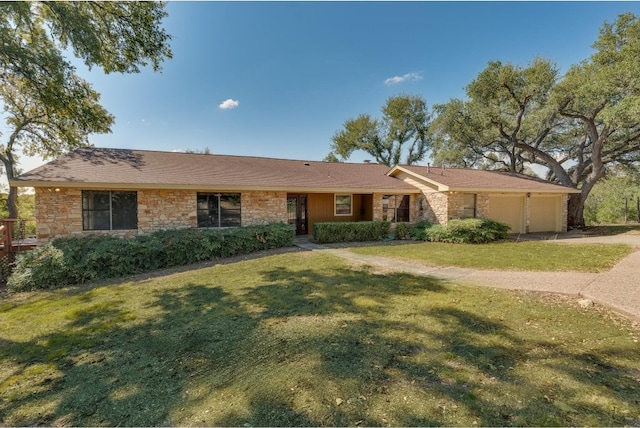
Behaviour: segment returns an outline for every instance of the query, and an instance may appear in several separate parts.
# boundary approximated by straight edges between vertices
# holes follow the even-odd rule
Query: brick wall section
[[[567,194],[562,197],[561,201],[562,221],[562,227],[561,231],[563,232],[567,232],[568,230],[568,208],[569,194]]]
[[[478,218],[486,218],[489,213],[489,193],[478,193],[476,200],[476,214]]]
[[[165,229],[173,229],[197,227],[197,192],[192,190],[169,190],[145,189],[137,191],[138,205],[138,232],[141,234],[146,234]]]
[[[68,188],[61,188],[57,190],[50,188],[35,188],[35,204],[36,234],[39,244],[44,243],[52,237],[82,233],[82,218],[81,193],[80,189]]]
[[[287,211],[287,193],[274,191],[253,191],[249,192],[242,192],[241,206],[242,214],[242,224],[243,226],[282,222],[286,223],[288,218]]]
[[[448,199],[448,194],[441,192],[426,192],[424,195],[427,203],[425,205],[422,216],[422,219],[434,224],[446,224],[449,216]]]
[[[383,219],[383,212],[382,197],[385,195],[381,193],[374,193],[373,196],[373,202],[372,200],[373,209],[372,220],[375,221],[382,221]]]
[[[197,190],[170,190],[146,189],[137,191],[138,207],[138,229],[117,231],[82,231],[82,188],[61,188],[57,190],[46,188],[35,188],[35,201],[36,233],[39,244],[43,244],[50,239],[57,236],[104,234],[120,236],[128,236],[151,233],[158,230],[197,227]],[[241,205],[242,225],[256,225],[287,221],[286,192],[271,192],[249,191],[242,193]]]
[[[421,220],[420,215],[420,200],[423,196],[419,194],[409,194],[409,218],[410,222],[413,222]],[[382,199],[385,194],[381,193],[374,193],[372,202],[373,208],[373,212],[372,221],[383,221],[383,208]]]
[[[448,218],[462,218],[464,215],[464,193],[455,192],[449,195]],[[476,218],[483,218],[487,216],[489,211],[489,194],[485,193],[476,193]]]

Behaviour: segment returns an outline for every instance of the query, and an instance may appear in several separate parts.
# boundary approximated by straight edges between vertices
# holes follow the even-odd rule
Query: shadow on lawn
[[[452,290],[440,280],[403,274],[375,275],[343,268],[328,274],[313,270],[278,267],[260,273],[261,284],[240,290],[203,284],[191,284],[178,288],[154,288],[151,306],[156,315],[144,319],[119,302],[92,305],[77,313],[69,329],[23,343],[1,342],[0,358],[11,363],[13,373],[0,386],[0,423],[7,425],[135,425],[302,426],[449,425],[453,424],[514,425],[630,424],[622,415],[592,403],[581,403],[579,409],[557,407],[553,394],[554,385],[541,386],[517,369],[526,364],[543,364],[581,385],[596,386],[603,392],[630,402],[640,388],[626,368],[588,353],[570,353],[555,343],[525,340],[515,335],[503,322],[443,304],[434,308],[432,300],[442,301]],[[25,406],[41,407],[39,416],[20,417]],[[38,368],[48,374],[36,378],[29,374]],[[569,366],[553,365],[563,358],[575,363]],[[595,414],[592,419],[579,418],[578,412]],[[573,393],[555,390],[560,397]]]

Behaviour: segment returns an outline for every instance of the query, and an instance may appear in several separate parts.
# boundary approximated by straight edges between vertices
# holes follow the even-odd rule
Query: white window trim
[[[334,194],[334,216],[352,216],[353,214],[353,195],[351,194]],[[338,197],[342,197],[344,196],[348,196],[349,198],[349,212],[348,214],[342,213],[338,213],[337,210],[337,201]]]

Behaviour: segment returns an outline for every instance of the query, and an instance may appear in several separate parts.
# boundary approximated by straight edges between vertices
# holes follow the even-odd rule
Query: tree
[[[100,66],[104,72],[136,73],[149,64],[157,72],[163,60],[172,56],[168,43],[171,37],[161,28],[161,21],[166,15],[163,3],[147,2],[16,2],[0,4],[0,94],[4,107],[4,118],[10,129],[0,149],[0,158],[10,180],[16,171],[16,149],[20,148],[28,155],[39,154],[46,159],[81,145],[88,144],[88,134],[95,132],[109,132],[114,119],[99,104],[99,94],[91,89],[90,85],[76,75],[74,67],[63,56],[69,49],[89,67]],[[15,188],[9,188],[8,209],[11,217],[16,217]]]
[[[595,184],[585,203],[584,217],[587,224],[596,224],[619,223],[624,222],[625,217],[629,220],[634,220],[638,219],[637,202],[640,197],[640,168],[628,168],[616,167],[609,169],[604,177]]]
[[[467,89],[468,101],[454,100],[436,109],[440,114],[433,127],[437,128],[434,148],[435,158],[441,162],[452,162],[456,156],[462,157],[466,165],[476,165],[485,161],[489,166],[518,171],[526,165],[537,164],[548,168],[547,180],[580,189],[581,193],[570,196],[568,211],[568,226],[584,226],[584,204],[592,188],[604,175],[609,166],[637,162],[640,158],[640,27],[640,21],[630,13],[619,16],[615,24],[605,24],[594,46],[596,51],[590,58],[572,67],[559,79],[552,64],[542,59],[527,68],[518,68],[509,64],[491,63]]]
[[[640,78],[640,20],[632,14],[628,13],[619,16],[615,24],[606,23],[601,30],[599,38],[593,46],[596,50],[590,59],[572,67],[563,80],[553,91],[560,115],[578,127],[571,151],[573,163],[568,172],[581,193],[570,198],[568,212],[569,224],[584,226],[583,210],[585,202],[594,185],[605,175],[608,166],[619,164],[628,165],[640,161]]]
[[[50,158],[64,152],[88,143],[88,135],[95,132],[104,133],[109,132],[114,119],[99,103],[99,94],[91,89],[89,84],[74,74],[70,74],[66,79],[64,86],[64,92],[60,92],[58,98],[50,101],[45,105],[30,86],[21,78],[7,76],[0,88],[0,96],[3,100],[6,122],[12,130],[5,142],[0,145],[0,160],[4,167],[8,180],[13,179],[16,173],[17,158],[15,152],[18,147],[28,156],[39,154],[44,158]],[[7,200],[8,218],[16,218],[18,214],[16,202],[17,188],[10,186]]]
[[[400,164],[404,153],[405,164],[413,164],[423,159],[431,145],[428,130],[431,118],[425,101],[422,97],[403,95],[389,98],[382,109],[383,119],[374,119],[365,113],[354,119],[347,120],[344,124],[343,129],[333,134],[331,151],[324,160],[329,161],[345,161],[356,150],[362,150],[373,156],[377,162],[390,166]]]
[[[432,126],[434,137],[434,147],[433,152],[436,165],[444,165],[504,170],[522,173],[527,170],[527,165],[535,161],[530,154],[521,147],[522,143],[535,147],[548,143],[550,134],[557,124],[554,119],[554,113],[547,108],[550,92],[557,78],[557,70],[552,62],[542,59],[537,59],[525,68],[499,62],[490,62],[485,70],[472,82],[466,88],[467,100],[453,99],[447,104],[434,106],[437,116]]]

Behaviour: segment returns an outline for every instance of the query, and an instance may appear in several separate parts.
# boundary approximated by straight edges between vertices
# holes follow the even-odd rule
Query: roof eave
[[[451,191],[450,187],[444,184],[424,176],[424,175],[413,172],[400,166],[395,166],[386,174],[389,176],[394,176],[397,171],[403,172],[419,180],[425,181],[437,187],[437,191]]]
[[[127,183],[59,181],[15,180],[10,181],[11,185],[17,187],[52,188],[71,188],[94,189],[128,190],[143,189],[165,190],[238,191],[284,191],[294,193],[349,193],[356,194],[361,193],[365,194],[372,193],[391,193],[396,194],[419,193],[419,189],[411,187],[402,188],[356,187],[320,187],[298,186],[244,186],[224,184],[213,184],[209,185],[197,184],[172,184],[150,183]]]
[[[559,194],[576,193],[580,193],[580,190],[576,189],[570,188],[547,189],[518,188],[498,188],[456,187],[452,187],[448,190],[451,192],[470,193],[548,193]]]

